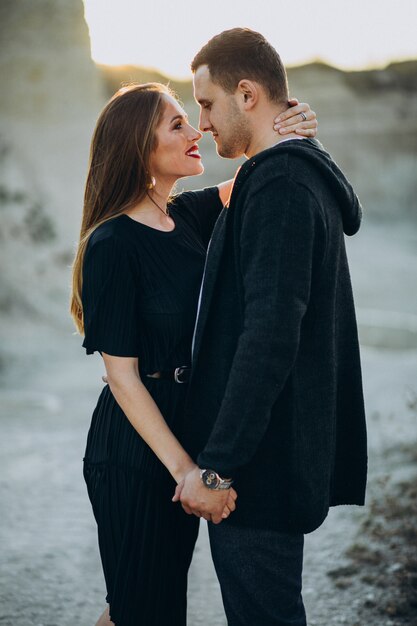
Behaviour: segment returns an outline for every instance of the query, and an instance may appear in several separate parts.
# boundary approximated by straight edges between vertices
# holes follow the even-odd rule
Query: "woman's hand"
[[[308,103],[299,103],[296,98],[293,98],[288,101],[290,107],[274,119],[274,130],[278,131],[280,135],[285,135],[294,132],[299,135],[309,137],[315,137],[317,133],[318,124],[315,111],[312,111]]]
[[[228,491],[229,493],[229,497],[225,507],[222,514],[222,519],[226,519],[230,514],[232,512],[236,509],[236,505],[237,493],[232,486]]]

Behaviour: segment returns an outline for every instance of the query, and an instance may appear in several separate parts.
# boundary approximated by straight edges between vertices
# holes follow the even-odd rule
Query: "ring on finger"
[[[300,114],[304,122],[305,121],[307,120],[307,117],[305,113],[303,112],[300,113]]]

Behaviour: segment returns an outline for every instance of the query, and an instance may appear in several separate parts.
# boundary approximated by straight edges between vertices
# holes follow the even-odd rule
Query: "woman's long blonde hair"
[[[149,166],[151,153],[157,147],[156,138],[156,130],[164,110],[164,95],[173,95],[169,88],[159,83],[133,84],[122,88],[112,97],[99,116],[91,143],[89,167],[86,183],[80,237],[72,269],[72,288],[70,304],[70,311],[79,333],[84,334],[84,325],[82,299],[82,277],[84,256],[89,238],[96,228],[107,221],[116,217],[142,200],[146,193],[151,181]]]

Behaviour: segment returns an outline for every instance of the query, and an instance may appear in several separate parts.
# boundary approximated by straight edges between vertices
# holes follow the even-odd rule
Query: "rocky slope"
[[[13,352],[16,339],[13,323],[19,327],[21,319],[58,325],[70,330],[67,306],[70,277],[69,268],[80,222],[83,188],[88,157],[88,148],[95,119],[105,100],[125,81],[170,80],[154,71],[134,67],[112,68],[95,66],[91,60],[88,28],[84,19],[82,1],[51,0],[3,0],[0,5],[0,80],[3,87],[0,103],[0,263],[0,320],[2,324],[0,353],[6,361]],[[317,112],[320,124],[319,137],[347,173],[356,187],[370,219],[417,221],[417,61],[392,65],[383,70],[349,73],[318,63],[289,69],[291,92],[302,100],[307,100]],[[211,137],[204,137],[201,144],[206,171],[203,177],[180,182],[178,189],[212,184],[233,175],[239,163],[218,159]],[[193,123],[198,124],[198,110],[192,98],[192,84],[188,81],[171,83],[182,99]]]
[[[346,72],[321,63],[314,63],[288,69],[290,92],[301,100],[308,101],[317,113],[319,121],[319,137],[353,182],[367,212],[376,219],[411,219],[417,221],[417,60],[388,65],[385,69],[354,72]],[[111,68],[100,66],[108,94],[113,93],[123,81],[136,80],[142,82],[153,80],[168,82],[168,78],[144,68],[127,67]],[[207,138],[203,143],[204,158],[206,174],[204,179],[196,180],[192,184],[212,183],[235,171],[237,164],[218,160],[211,140]],[[172,81],[171,85],[179,94],[195,124],[198,118],[197,108],[192,98],[192,82],[178,82]]]
[[[0,81],[2,85],[0,104],[0,240],[1,244],[0,311],[9,315],[24,311],[31,316],[40,311],[57,319],[62,315],[62,301],[67,299],[69,265],[80,222],[83,183],[88,156],[89,142],[95,118],[105,98],[98,73],[90,57],[89,33],[84,18],[82,1],[54,0],[2,0],[0,7]]]

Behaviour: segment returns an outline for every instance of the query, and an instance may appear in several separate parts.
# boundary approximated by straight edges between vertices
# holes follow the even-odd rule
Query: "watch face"
[[[205,470],[202,475],[202,479],[207,488],[214,489],[218,488],[219,480],[217,474],[212,470]]]

